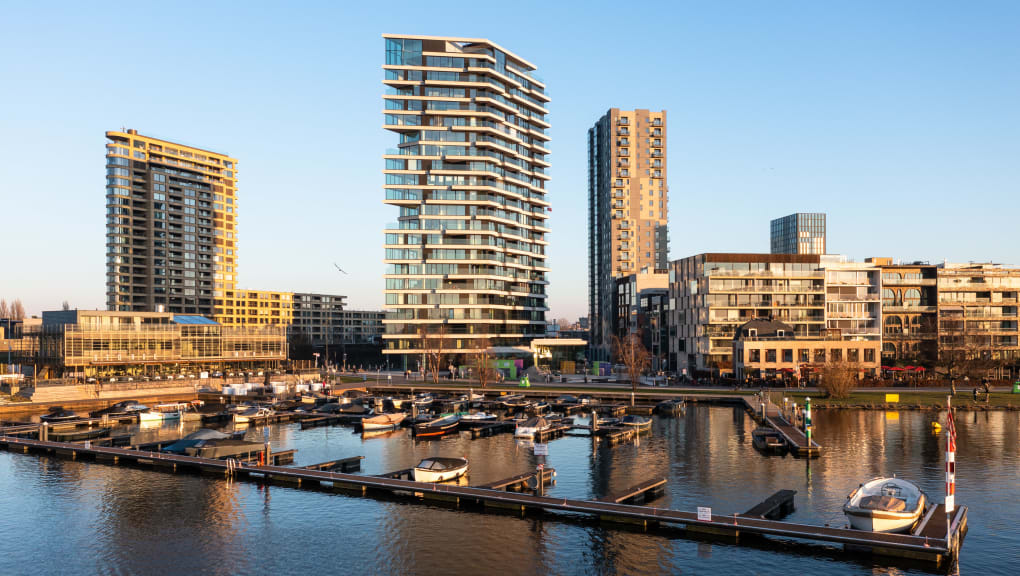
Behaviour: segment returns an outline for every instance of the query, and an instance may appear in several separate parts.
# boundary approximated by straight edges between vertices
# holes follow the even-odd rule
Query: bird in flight
[[[334,262],[334,266],[338,269],[337,270],[346,275],[348,275],[348,273],[341,268],[335,263]]]

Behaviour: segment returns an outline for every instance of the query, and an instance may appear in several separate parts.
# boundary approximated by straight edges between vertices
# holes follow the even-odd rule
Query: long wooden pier
[[[423,500],[436,500],[455,505],[472,504],[489,507],[577,514],[610,522],[636,523],[648,528],[662,525],[731,536],[738,542],[741,534],[780,537],[842,544],[856,552],[864,548],[876,554],[909,558],[941,564],[956,550],[967,526],[967,506],[960,506],[953,515],[951,540],[920,535],[888,534],[792,523],[733,515],[712,514],[701,519],[697,513],[605,502],[538,496],[467,486],[420,483],[402,479],[350,474],[281,466],[254,466],[236,462],[115,448],[42,441],[0,435],[0,446],[12,451],[53,453],[74,459],[89,458],[108,464],[127,462],[173,472],[217,473],[243,479],[317,488],[330,487],[337,491],[366,494],[370,490],[399,495],[408,494]]]

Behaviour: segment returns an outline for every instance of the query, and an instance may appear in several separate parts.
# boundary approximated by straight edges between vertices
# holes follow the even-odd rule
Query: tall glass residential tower
[[[404,355],[405,366],[413,368],[428,334],[446,333],[442,347],[449,354],[471,354],[485,345],[492,347],[519,346],[545,334],[547,267],[546,262],[548,151],[545,86],[534,74],[535,66],[488,40],[426,36],[385,35],[384,127],[397,135],[397,147],[385,153],[385,203],[399,207],[399,220],[385,229],[386,328],[383,353]]]

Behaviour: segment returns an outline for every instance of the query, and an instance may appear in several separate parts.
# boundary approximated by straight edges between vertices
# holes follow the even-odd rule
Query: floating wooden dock
[[[655,478],[639,483],[624,490],[610,494],[597,500],[601,502],[608,502],[616,504],[627,503],[633,504],[652,500],[664,492],[664,487],[667,482],[667,478]]]
[[[821,456],[822,446],[812,439],[809,443],[804,432],[786,420],[777,406],[767,399],[765,401],[765,414],[762,416],[761,398],[756,395],[741,396],[747,408],[754,416],[755,420],[776,430],[783,438],[790,452],[796,456],[802,456],[810,458]]]
[[[793,490],[779,490],[768,498],[750,509],[740,516],[755,518],[778,520],[788,515],[794,511],[794,496],[797,492]]]
[[[524,490],[535,490],[531,486],[531,482],[535,482],[537,487],[537,471],[516,475],[502,480],[473,486],[476,488],[492,490],[499,490],[516,492],[520,492]],[[556,474],[554,468],[543,468],[542,475],[543,486],[550,486],[554,484],[554,479]]]
[[[646,529],[658,526],[667,526],[728,536],[739,544],[741,535],[770,536],[843,544],[848,551],[867,550],[875,554],[908,558],[942,565],[958,549],[967,526],[967,506],[961,506],[955,511],[951,523],[951,540],[908,534],[887,534],[801,524],[731,515],[712,514],[700,519],[698,513],[606,502],[537,496],[476,487],[421,483],[390,477],[366,476],[282,466],[251,466],[229,460],[217,460],[116,448],[52,442],[1,436],[0,446],[14,451],[51,453],[73,459],[90,458],[107,464],[130,463],[175,472],[216,473],[243,479],[313,488],[331,487],[340,492],[367,494],[370,489],[397,495],[411,495],[414,501],[437,500],[457,506],[475,504],[484,507],[570,513],[559,517],[567,521],[574,515],[593,517],[610,523],[619,522],[643,525]]]
[[[484,438],[506,433],[513,433],[516,427],[514,421],[498,421],[482,425],[472,426],[469,430],[472,439]]]
[[[310,465],[300,467],[309,470],[333,471],[348,472],[353,472],[360,471],[361,467],[361,461],[366,457],[362,456],[356,456]]]

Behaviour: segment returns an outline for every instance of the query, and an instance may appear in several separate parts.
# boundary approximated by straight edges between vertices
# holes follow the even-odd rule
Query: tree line
[[[25,319],[25,310],[22,302],[20,298],[16,298],[9,304],[6,299],[0,299],[0,319],[9,319],[19,321]]]

